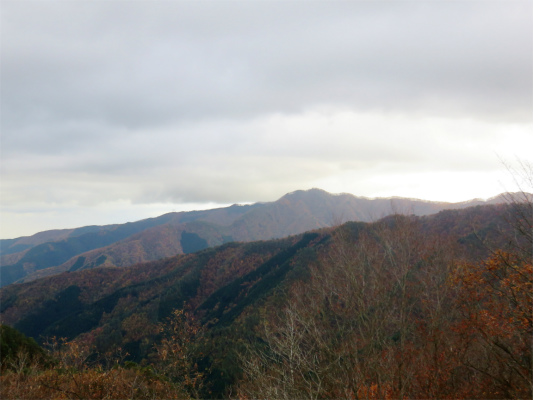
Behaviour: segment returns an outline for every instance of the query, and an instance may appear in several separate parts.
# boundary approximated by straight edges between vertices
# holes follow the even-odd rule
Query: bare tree
[[[526,161],[519,160],[516,167],[509,164],[504,164],[514,180],[515,184],[519,191],[514,193],[507,193],[506,198],[511,210],[509,221],[514,230],[514,236],[510,238],[512,244],[523,259],[531,262],[533,259],[533,192],[533,165]]]
[[[282,310],[270,316],[260,333],[265,345],[261,348],[252,347],[244,357],[245,383],[240,387],[245,394],[252,397],[307,398],[385,398],[393,396],[399,398],[410,395],[415,384],[416,361],[412,349],[417,327],[415,321],[429,317],[435,322],[427,328],[437,338],[437,324],[446,320],[446,276],[452,253],[446,241],[430,240],[424,236],[415,218],[394,215],[372,225],[360,225],[360,232],[350,232],[351,225],[345,225],[334,230],[332,243],[315,264],[309,266],[311,279],[307,282],[294,284],[289,297],[289,304]],[[439,352],[444,345],[444,338],[439,336],[441,342],[434,348]]]

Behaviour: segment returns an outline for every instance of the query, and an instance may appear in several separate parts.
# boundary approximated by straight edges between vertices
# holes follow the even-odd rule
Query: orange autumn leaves
[[[532,321],[533,269],[530,261],[510,252],[496,251],[485,261],[465,263],[454,250],[453,242],[441,237],[423,237],[419,227],[398,217],[392,224],[379,226],[371,235],[359,235],[356,240],[349,237],[338,237],[335,243],[316,266],[312,266],[309,281],[295,284],[284,308],[270,313],[259,333],[265,345],[259,351],[251,348],[244,359],[245,376],[238,393],[243,397],[384,398],[530,398],[533,392],[532,355],[533,325]]]
[[[458,337],[461,363],[470,369],[477,372],[480,377],[479,384],[481,395],[492,397],[511,397],[516,398],[531,397],[533,385],[533,363],[532,359],[533,339],[533,267],[529,260],[520,259],[517,255],[498,250],[487,260],[479,264],[465,265],[457,269],[452,277],[452,284],[457,286],[458,292],[457,304],[463,318],[453,328]]]

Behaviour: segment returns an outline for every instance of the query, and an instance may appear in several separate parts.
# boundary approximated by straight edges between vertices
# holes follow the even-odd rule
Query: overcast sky
[[[1,238],[11,238],[49,229],[132,221],[169,212],[276,199],[291,191],[316,187],[335,193],[345,192],[368,197],[402,196],[434,200],[455,201],[489,197],[515,188],[502,163],[533,159],[533,2],[529,1],[108,1],[1,1]]]

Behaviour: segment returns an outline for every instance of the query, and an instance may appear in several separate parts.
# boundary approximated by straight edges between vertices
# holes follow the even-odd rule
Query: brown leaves
[[[531,264],[523,261],[516,255],[497,250],[488,260],[478,264],[467,264],[456,270],[451,281],[458,288],[458,307],[462,312],[463,318],[455,324],[454,329],[462,339],[461,346],[461,363],[481,375],[491,377],[490,381],[485,381],[485,393],[492,396],[521,397],[531,397],[533,386],[532,344],[533,332],[533,268]]]
[[[65,372],[58,368],[44,371],[37,369],[29,374],[21,374],[9,373],[1,376],[2,394],[3,399],[120,399],[187,399],[187,395],[177,387],[157,378],[149,377],[138,371],[121,368],[105,371],[93,368],[73,373]]]
[[[193,397],[198,398],[203,382],[203,373],[199,372],[195,359],[195,347],[199,341],[202,330],[193,315],[184,309],[178,309],[173,311],[166,324],[160,325],[160,330],[163,335],[161,343],[155,346],[157,357],[155,362],[155,366],[159,372],[188,391]]]
[[[179,385],[172,384],[152,373],[150,369],[134,368],[126,368],[121,365],[125,354],[118,349],[114,354],[106,355],[101,363],[88,363],[88,357],[92,352],[86,344],[74,341],[70,342],[52,339],[50,343],[50,355],[55,361],[50,365],[34,364],[21,370],[11,372],[7,371],[1,378],[2,395],[3,399],[153,399],[157,398],[174,399],[184,399],[188,397]]]

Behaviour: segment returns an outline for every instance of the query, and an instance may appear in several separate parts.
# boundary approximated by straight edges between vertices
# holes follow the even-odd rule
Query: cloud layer
[[[46,228],[23,225],[53,211],[60,228],[74,222],[72,215],[79,213],[107,216],[118,204],[151,213],[166,203],[171,208],[276,199],[286,192],[315,186],[362,195],[397,195],[449,200],[491,195],[499,192],[500,158],[530,158],[533,99],[533,5],[527,2],[295,2],[28,2],[2,1],[1,19],[2,197],[3,238]],[[131,211],[131,218],[149,216]]]

